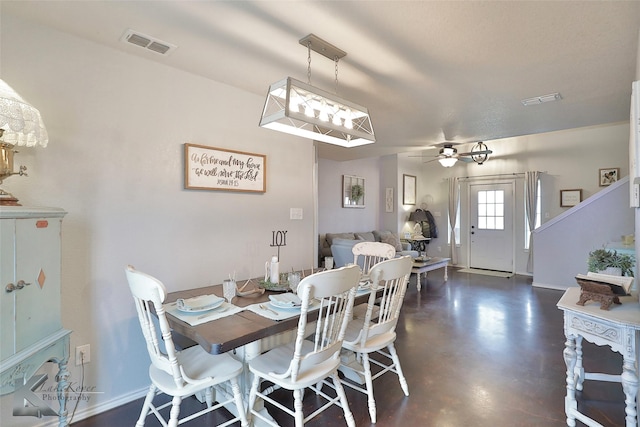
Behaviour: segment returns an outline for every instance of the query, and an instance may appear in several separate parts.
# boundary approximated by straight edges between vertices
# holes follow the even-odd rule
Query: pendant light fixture
[[[298,41],[308,49],[308,61],[307,84],[295,79],[288,77],[271,85],[268,91],[259,126],[349,148],[374,143],[375,137],[368,110],[364,107],[311,85],[311,49],[335,62],[335,81],[337,94],[338,74],[338,61],[347,53],[312,34],[310,34]]]

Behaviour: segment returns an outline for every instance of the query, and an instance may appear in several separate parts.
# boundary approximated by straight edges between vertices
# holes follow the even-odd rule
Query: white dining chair
[[[396,337],[395,331],[411,271],[412,261],[410,255],[379,262],[369,270],[372,290],[370,294],[364,319],[355,318],[348,324],[343,346],[346,351],[355,353],[356,359],[360,361],[362,369],[357,373],[365,378],[365,389],[360,384],[344,379],[343,384],[361,392],[367,394],[370,417],[372,423],[376,423],[376,407],[373,389],[373,381],[385,373],[391,371],[397,375],[402,389],[405,395],[409,395],[408,385],[402,371],[399,359],[394,344]],[[371,353],[379,353],[382,357],[370,358]],[[376,365],[377,369],[375,373],[371,370],[371,365]],[[352,364],[345,368],[354,369]],[[373,315],[375,308],[377,315]]]
[[[352,251],[354,258],[354,263],[360,266],[362,270],[362,280],[369,280],[370,277],[369,272],[373,266],[382,261],[394,258],[396,254],[395,248],[389,244],[381,242],[370,242],[360,242],[353,246]],[[353,318],[363,318],[367,308],[367,304],[360,304],[355,306],[353,312]]]
[[[363,277],[368,277],[370,269],[376,264],[382,261],[394,258],[396,254],[396,250],[392,245],[381,242],[370,242],[366,241],[355,244],[352,249],[352,252],[354,256],[354,264],[361,266]]]
[[[175,427],[180,424],[234,402],[238,416],[218,426],[225,426],[240,421],[242,426],[248,426],[247,416],[237,379],[243,370],[243,365],[228,354],[214,355],[207,353],[199,344],[178,352],[175,348],[163,305],[167,293],[163,283],[151,276],[137,270],[130,265],[124,269],[132,293],[148,352],[152,362],[149,369],[151,384],[147,394],[136,427],[142,427],[151,411],[163,426]],[[203,391],[205,392],[206,408],[179,420],[180,406],[182,399]],[[219,400],[213,405],[213,387],[226,382],[230,384],[233,396],[224,401]],[[154,397],[161,392],[173,397],[172,400],[158,407],[153,404]],[[160,413],[161,409],[172,406],[168,423]],[[153,311],[155,311],[160,331],[155,328]],[[224,395],[220,392],[216,392],[216,399]],[[160,347],[164,343],[164,352]]]
[[[333,404],[341,406],[348,426],[355,427],[355,420],[349,408],[346,396],[339,379],[337,369],[340,364],[340,353],[346,326],[352,310],[356,290],[360,276],[360,269],[354,265],[332,270],[324,271],[305,277],[298,286],[298,295],[301,299],[302,303],[295,341],[275,348],[249,361],[249,370],[254,375],[249,400],[249,412],[252,417],[257,417],[269,425],[279,426],[254,408],[258,397],[295,418],[295,427],[300,427]],[[305,388],[311,389],[321,398],[322,406],[311,414],[305,417],[302,402]],[[268,396],[276,388],[292,390],[294,398],[293,409]],[[310,310],[318,310],[318,319],[308,323],[314,325],[313,333],[307,340],[308,332],[307,327]],[[266,380],[274,385],[264,390],[260,389],[261,383]],[[328,385],[330,396],[322,385]],[[328,378],[333,380],[329,384]]]

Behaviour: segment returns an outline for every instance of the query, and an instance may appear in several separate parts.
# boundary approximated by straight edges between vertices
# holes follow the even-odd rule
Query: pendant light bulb
[[[352,110],[348,109],[346,111],[346,116],[344,124],[345,127],[349,129],[353,129],[353,123],[351,117],[351,111]]]
[[[342,122],[339,116],[339,110],[333,114],[332,121],[332,123],[337,126],[341,126],[342,124]]]
[[[319,117],[318,117],[321,121],[328,122],[329,120],[327,109],[328,109],[327,104],[325,100],[322,100],[319,113]]]
[[[305,107],[305,115],[308,117],[315,117],[314,111],[312,107],[307,103],[307,104]]]

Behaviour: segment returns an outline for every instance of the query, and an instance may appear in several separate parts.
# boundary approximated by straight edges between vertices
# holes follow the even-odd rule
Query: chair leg
[[[295,420],[295,427],[303,427],[304,425],[303,403],[302,402],[303,393],[303,389],[293,389],[294,400]]]
[[[208,387],[205,391],[205,403],[206,401],[207,408],[211,408],[213,404],[213,387]]]
[[[239,386],[237,377],[235,377],[230,379],[230,381],[234,397],[236,407],[238,412],[238,416],[240,417],[242,427],[247,427],[249,424],[247,420],[246,412],[243,401]]]
[[[409,391],[407,382],[403,374],[399,359],[394,345],[392,343],[387,347],[392,357],[397,373],[401,387],[405,395],[405,396],[409,396]]]
[[[371,421],[372,423],[376,423],[376,407],[373,390],[372,375],[371,368],[369,360],[369,355],[365,352],[362,356],[362,362],[364,370],[364,375],[365,379],[368,398],[368,405]]]
[[[254,376],[252,384],[250,391],[249,401],[248,406],[248,410],[249,420],[251,420],[252,416],[251,416],[254,409],[256,399],[258,390],[260,383],[260,378],[259,376],[254,374]]]
[[[350,410],[345,392],[337,372],[332,375],[332,380],[335,387],[336,392],[340,398],[341,404],[348,427],[355,427],[355,420],[351,411]]]
[[[178,423],[178,419],[180,410],[180,406],[182,399],[180,396],[174,396],[172,402],[172,407],[170,413],[170,421],[169,419],[168,427],[177,427]]]
[[[143,427],[147,416],[149,412],[152,401],[156,393],[156,388],[152,383],[147,394],[141,410],[140,416],[136,424],[136,427]]]

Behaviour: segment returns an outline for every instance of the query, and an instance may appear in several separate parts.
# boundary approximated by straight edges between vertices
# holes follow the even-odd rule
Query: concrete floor
[[[430,272],[421,292],[417,292],[413,275],[405,300],[399,325],[396,346],[409,386],[410,396],[405,398],[394,374],[387,373],[374,383],[378,419],[377,426],[436,427],[515,427],[566,426],[564,410],[565,380],[566,370],[562,355],[564,341],[562,312],[555,307],[562,291],[532,288],[530,277],[516,276],[509,279],[458,272],[450,267],[448,281],[444,282],[442,270]],[[605,426],[624,426],[624,397],[620,384],[587,382],[583,392],[579,393],[579,408]],[[134,425],[142,405],[141,399],[97,416],[72,424],[76,427]],[[587,371],[595,372],[620,373],[622,357],[608,350],[584,342],[584,364]],[[371,426],[365,396],[346,387],[351,409],[359,426]],[[310,422],[308,426],[346,426],[340,408],[333,407]],[[224,418],[213,413],[184,424],[188,426],[216,425]],[[292,426],[294,420],[272,409],[272,415],[284,426]],[[315,407],[315,395],[308,393],[305,400],[305,413]],[[182,414],[194,408],[198,402],[190,398],[182,404]],[[282,401],[291,401],[290,393],[281,390],[276,392]],[[160,426],[154,416],[147,418],[146,426]]]

